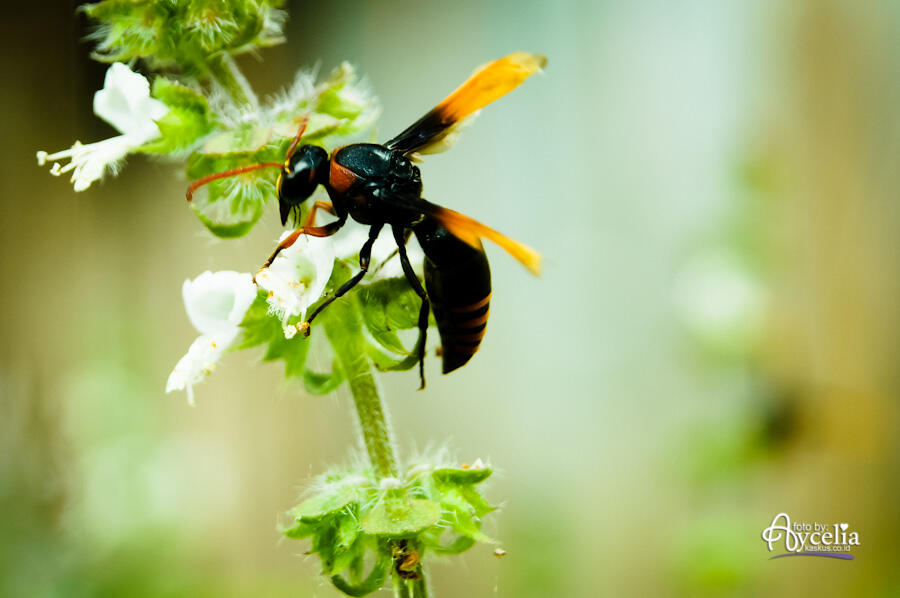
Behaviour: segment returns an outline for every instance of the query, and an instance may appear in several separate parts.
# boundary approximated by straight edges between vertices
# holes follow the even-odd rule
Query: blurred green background
[[[499,470],[487,495],[504,506],[486,525],[509,554],[498,560],[486,545],[430,568],[436,596],[575,596],[900,595],[900,450],[900,349],[900,206],[900,4],[891,0],[482,2],[341,2],[291,3],[286,44],[239,61],[257,90],[274,94],[303,65],[320,64],[323,72],[348,59],[366,76],[384,106],[377,137],[385,140],[419,117],[482,63],[519,49],[548,55],[547,71],[486,110],[449,153],[428,158],[422,169],[427,198],[469,214],[544,252],[546,273],[536,280],[495,247],[490,249],[495,285],[489,334],[477,358],[457,373],[442,378],[435,358],[428,363],[429,389],[419,394],[415,371],[382,377],[402,455],[449,443],[462,460],[490,459]],[[319,399],[281,380],[281,369],[231,354],[198,390],[197,408],[163,392],[168,373],[195,336],[181,305],[181,283],[207,269],[255,270],[279,232],[275,207],[249,238],[215,241],[185,206],[183,174],[173,165],[133,158],[123,173],[80,195],[36,165],[34,153],[110,137],[113,131],[91,113],[106,67],[88,60],[87,25],[68,2],[10,7],[2,22],[0,274],[3,280],[0,330],[0,595],[14,597],[337,596],[299,542],[281,540],[275,526],[313,475],[344,461],[355,440],[347,390]],[[854,561],[769,558],[760,533],[780,511],[800,521],[849,522],[861,542]]]

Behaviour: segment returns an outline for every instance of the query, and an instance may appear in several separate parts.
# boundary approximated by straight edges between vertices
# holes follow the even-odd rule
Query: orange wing
[[[538,252],[463,214],[431,203],[430,215],[444,226],[455,236],[472,246],[477,248],[481,247],[480,238],[486,238],[496,243],[535,275],[539,275],[541,266],[541,256]]]
[[[471,77],[433,109],[397,136],[384,144],[389,148],[407,154],[418,152],[425,153],[444,140],[450,138],[462,120],[516,88],[531,75],[540,71],[546,64],[546,56],[521,52],[517,52],[478,68]]]

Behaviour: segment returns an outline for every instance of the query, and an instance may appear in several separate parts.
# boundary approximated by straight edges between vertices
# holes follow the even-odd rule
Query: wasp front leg
[[[306,235],[318,237],[324,237],[333,235],[341,228],[346,221],[345,217],[321,227],[314,226],[316,213],[320,209],[334,215],[335,211],[333,205],[324,201],[316,201],[310,209],[303,226],[296,229],[279,243],[264,265],[261,269],[268,268],[281,251],[292,246],[301,235]]]

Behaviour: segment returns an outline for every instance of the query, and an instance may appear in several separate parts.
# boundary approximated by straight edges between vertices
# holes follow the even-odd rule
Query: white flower
[[[256,295],[256,288],[253,284],[250,274],[231,271],[221,271],[213,273],[208,271],[201,274],[192,281],[187,279],[183,286],[183,298],[188,317],[196,329],[203,334],[216,334],[235,329],[239,326]]]
[[[71,180],[75,191],[83,191],[103,176],[108,167],[115,175],[116,164],[133,149],[160,136],[160,131],[155,122],[167,114],[168,108],[161,102],[150,97],[149,83],[142,75],[135,73],[122,63],[113,63],[107,71],[103,88],[94,95],[94,113],[118,129],[122,135],[98,142],[85,145],[77,141],[70,149],[50,154],[44,151],[37,151],[38,164],[44,166],[48,161],[53,162],[50,173],[56,176],[72,171]],[[68,163],[61,166],[60,161],[69,159]]]
[[[327,282],[331,275],[335,257],[334,249],[330,238],[301,236],[292,246],[282,251],[270,266],[261,270],[256,276],[256,283],[270,294],[267,300],[270,311],[281,318],[285,337],[292,338],[298,331],[297,326],[288,324],[290,318],[298,315],[305,320],[307,308],[322,297]]]
[[[150,85],[146,78],[132,71],[124,63],[113,63],[105,75],[104,88],[94,94],[94,112],[101,118],[105,120],[125,135],[146,140],[159,136],[160,132],[154,121],[159,120],[168,112],[168,108],[162,102],[150,97]]]
[[[257,293],[250,274],[230,271],[212,272],[206,271],[193,280],[186,280],[183,286],[183,297],[187,314],[192,324],[201,334],[191,345],[186,355],[179,360],[169,377],[166,388],[167,393],[177,390],[187,390],[189,404],[194,404],[192,385],[200,382],[214,370],[217,362],[234,341],[240,332],[240,324]]]

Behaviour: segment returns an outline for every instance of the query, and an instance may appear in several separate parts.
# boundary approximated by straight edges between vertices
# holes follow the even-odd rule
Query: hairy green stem
[[[398,470],[392,435],[385,407],[375,375],[375,370],[365,351],[361,320],[349,301],[336,301],[320,317],[325,332],[335,353],[337,361],[350,388],[356,408],[363,443],[371,465],[378,479],[398,476]],[[424,579],[412,581],[400,578],[396,570],[393,570],[393,586],[395,598],[427,598],[428,594]]]
[[[336,301],[322,315],[324,330],[335,352],[338,363],[349,385],[355,404],[364,447],[377,478],[396,477],[398,472],[393,440],[387,414],[375,376],[374,368],[367,356],[363,342],[362,325],[356,312],[348,301]]]
[[[412,589],[412,598],[428,598],[428,586],[422,569],[420,566],[419,578],[411,581]]]
[[[260,106],[255,93],[242,73],[231,55],[223,54],[209,61],[209,71],[212,77],[231,97],[236,103],[246,105],[257,111]]]
[[[393,570],[393,586],[395,598],[411,598],[410,590],[405,579],[401,578],[397,572]]]
[[[353,396],[366,449],[375,472],[379,478],[397,476],[397,467],[390,427],[385,410],[374,375],[373,368],[366,355],[358,355],[349,363],[342,361],[341,365],[348,380]]]

